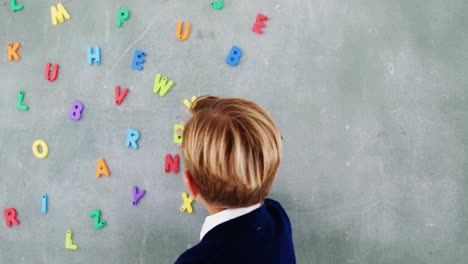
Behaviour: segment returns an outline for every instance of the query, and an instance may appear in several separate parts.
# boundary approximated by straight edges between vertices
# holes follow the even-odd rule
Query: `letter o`
[[[32,148],[33,154],[37,157],[35,158],[41,159],[45,158],[48,154],[48,147],[47,143],[43,140],[41,139],[39,139],[33,142]],[[42,151],[40,151],[39,147],[43,148],[42,149]]]

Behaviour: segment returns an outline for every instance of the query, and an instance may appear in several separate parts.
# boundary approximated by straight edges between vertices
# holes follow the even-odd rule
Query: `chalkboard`
[[[298,263],[466,263],[468,256],[468,132],[468,29],[468,3],[462,0],[440,1],[431,0],[359,1],[320,0],[225,1],[222,8],[214,1],[110,1],[61,1],[69,16],[53,25],[51,7],[62,10],[56,1],[4,0],[0,10],[0,46],[4,52],[0,64],[0,210],[10,215],[16,211],[20,224],[8,227],[2,217],[0,228],[0,263],[172,263],[183,251],[197,243],[206,210],[194,202],[192,214],[179,210],[183,203],[182,160],[178,173],[165,171],[165,157],[182,153],[174,140],[174,126],[189,117],[183,100],[202,95],[246,98],[257,102],[268,110],[277,122],[284,138],[284,159],[270,196],[283,204],[291,219]],[[172,86],[163,97],[153,92],[156,74],[174,81]],[[33,143],[41,139],[47,144],[48,155],[40,160],[33,154]],[[230,66],[228,57],[234,45],[243,52],[237,66]],[[132,204],[134,186],[146,191],[136,205]],[[103,169],[96,178],[96,167],[102,157],[111,176]],[[130,128],[135,139],[139,132],[138,148],[126,139]],[[101,58],[88,63],[88,49],[95,55],[99,46]],[[120,106],[115,101],[115,86],[120,86]],[[44,193],[47,197],[47,212],[41,212]],[[178,21],[184,22],[180,36],[176,35]],[[191,25],[189,35],[182,35],[189,21]],[[140,57],[133,66],[135,51],[141,51]],[[39,141],[38,156],[46,155]],[[58,76],[53,75],[58,63]]]

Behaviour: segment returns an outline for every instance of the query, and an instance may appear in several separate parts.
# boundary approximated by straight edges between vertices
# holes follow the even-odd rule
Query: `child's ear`
[[[191,195],[195,200],[198,195],[199,193],[199,188],[198,186],[193,179],[191,175],[188,171],[184,171],[183,173],[184,183],[186,187],[189,191]]]

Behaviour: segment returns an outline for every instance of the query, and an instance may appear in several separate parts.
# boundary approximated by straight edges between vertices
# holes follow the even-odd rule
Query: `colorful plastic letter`
[[[69,118],[75,121],[79,121],[81,118],[84,107],[83,103],[82,103],[79,101],[74,101],[72,104],[72,106],[69,114]]]
[[[95,209],[89,213],[89,217],[93,217],[94,219],[94,228],[97,230],[102,228],[108,223],[105,221],[101,221],[101,211],[99,209]]]
[[[55,64],[47,63],[45,67],[45,79],[49,81],[50,82],[52,82],[56,80],[58,76],[59,69],[59,65],[57,64]]]
[[[25,92],[23,91],[19,91],[17,101],[17,105],[16,105],[18,110],[21,110],[26,111],[30,108],[26,105],[23,105],[23,101],[25,96]]]
[[[18,61],[20,60],[20,57],[18,53],[18,49],[21,47],[21,43],[17,42],[13,43],[8,43],[7,48],[7,57],[9,61],[15,60]]]
[[[233,46],[226,60],[226,63],[234,67],[238,65],[239,63],[239,61],[243,54],[241,49],[235,46]]]
[[[73,234],[72,230],[68,229],[66,232],[65,248],[68,249],[73,250],[75,250],[79,247],[75,244],[73,244],[72,240]]]
[[[182,143],[183,137],[183,132],[185,128],[186,127],[182,124],[175,124],[174,127],[174,143],[178,145],[179,147]]]
[[[48,153],[48,147],[47,143],[43,140],[41,139],[37,139],[39,140],[34,141],[32,146],[32,150],[35,157],[39,159],[43,159],[43,158],[47,157]]]
[[[130,11],[128,9],[120,8],[117,13],[117,25],[119,28],[123,26],[123,21],[125,21],[129,19],[130,15]]]
[[[42,197],[42,206],[41,210],[43,214],[46,214],[48,210],[48,198],[47,194],[44,194],[40,197]]]
[[[184,22],[182,21],[178,21],[176,32],[176,35],[179,41],[183,41],[187,39],[190,33],[191,25],[191,23],[189,22],[186,23],[185,28],[184,26]],[[182,34],[182,29],[184,28],[184,31]]]
[[[15,208],[8,208],[4,210],[4,215],[7,227],[10,228],[12,227],[12,224],[18,225],[21,223],[16,219],[17,213],[17,212]]]
[[[10,0],[10,7],[13,12],[14,10],[14,12],[23,10],[24,6],[23,6],[19,4],[18,5],[16,0]]]
[[[139,201],[144,195],[146,191],[144,189],[140,191],[139,191],[137,186],[135,186],[132,188],[133,198],[132,204],[135,206],[137,205]]]
[[[117,85],[115,88],[115,103],[118,105],[120,105],[123,101],[128,93],[128,88],[125,88],[122,93],[121,90],[120,86]]]
[[[137,141],[139,140],[140,136],[140,135],[139,131],[133,129],[129,129],[127,135],[125,146],[128,147],[133,147],[134,149],[138,149],[138,146]]]
[[[165,96],[168,91],[170,90],[174,83],[171,79],[168,83],[168,77],[162,77],[161,79],[161,75],[158,73],[157,72],[155,79],[153,90],[153,91],[155,94],[159,93],[161,97],[162,96]]]
[[[172,169],[174,173],[178,173],[179,171],[179,155],[177,154],[174,155],[174,159],[170,154],[167,154],[165,157],[165,172],[168,173],[169,173],[171,169]]]
[[[96,171],[96,177],[99,178],[103,175],[108,176],[110,176],[110,172],[104,159],[105,158],[100,158],[98,161]]]
[[[52,24],[55,26],[59,24],[57,23],[62,23],[66,20],[64,19],[68,20],[70,19],[70,15],[63,5],[60,2],[56,5],[58,6],[51,6],[50,10],[51,12]]]
[[[266,27],[266,25],[262,22],[264,21],[268,21],[268,17],[267,17],[262,14],[258,14],[256,20],[256,21],[253,26],[252,31],[257,33],[259,34],[263,34],[263,31],[260,29]]]
[[[187,194],[188,193],[183,192],[182,194],[183,204],[180,208],[181,213],[182,212],[187,211],[187,213],[191,214],[193,211],[192,205],[191,204],[193,200],[194,199]]]
[[[138,70],[141,71],[143,70],[143,66],[140,64],[144,64],[145,63],[145,59],[143,58],[147,55],[146,53],[139,50],[136,50],[134,53],[132,65],[132,69]]]
[[[94,49],[94,51],[92,47],[89,47],[87,50],[88,65],[93,65],[93,60],[98,66],[101,62],[101,51],[99,46],[96,46]]]
[[[222,9],[224,5],[223,0],[217,0],[216,2],[212,2],[211,5],[214,9],[218,10]]]
[[[197,98],[196,96],[192,96],[191,101],[187,100],[189,99],[184,99],[184,103],[186,107],[187,105],[187,108],[191,109],[192,105]]]
[[[183,143],[182,142],[183,136],[183,132],[185,128],[186,127],[182,124],[175,124],[174,127],[174,143],[179,144]]]

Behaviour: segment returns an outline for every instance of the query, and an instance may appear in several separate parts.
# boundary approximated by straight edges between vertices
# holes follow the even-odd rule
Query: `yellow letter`
[[[44,140],[40,139],[38,140],[37,140],[33,143],[32,148],[33,153],[38,159],[42,159],[46,157],[48,154],[48,146]],[[42,151],[39,150],[39,147],[43,148],[42,149]]]
[[[65,8],[60,2],[59,4],[58,2],[57,7],[53,6],[52,5],[50,9],[51,11],[52,23],[53,25],[57,25],[59,23],[63,23],[65,18],[67,20],[71,19],[70,18],[70,15]]]
[[[171,88],[173,84],[173,81],[171,80],[170,79],[168,83],[168,78],[166,77],[162,77],[161,79],[161,76],[158,72],[155,79],[155,80],[153,92],[157,94],[159,91],[160,95],[161,96],[165,96],[165,95]]]

